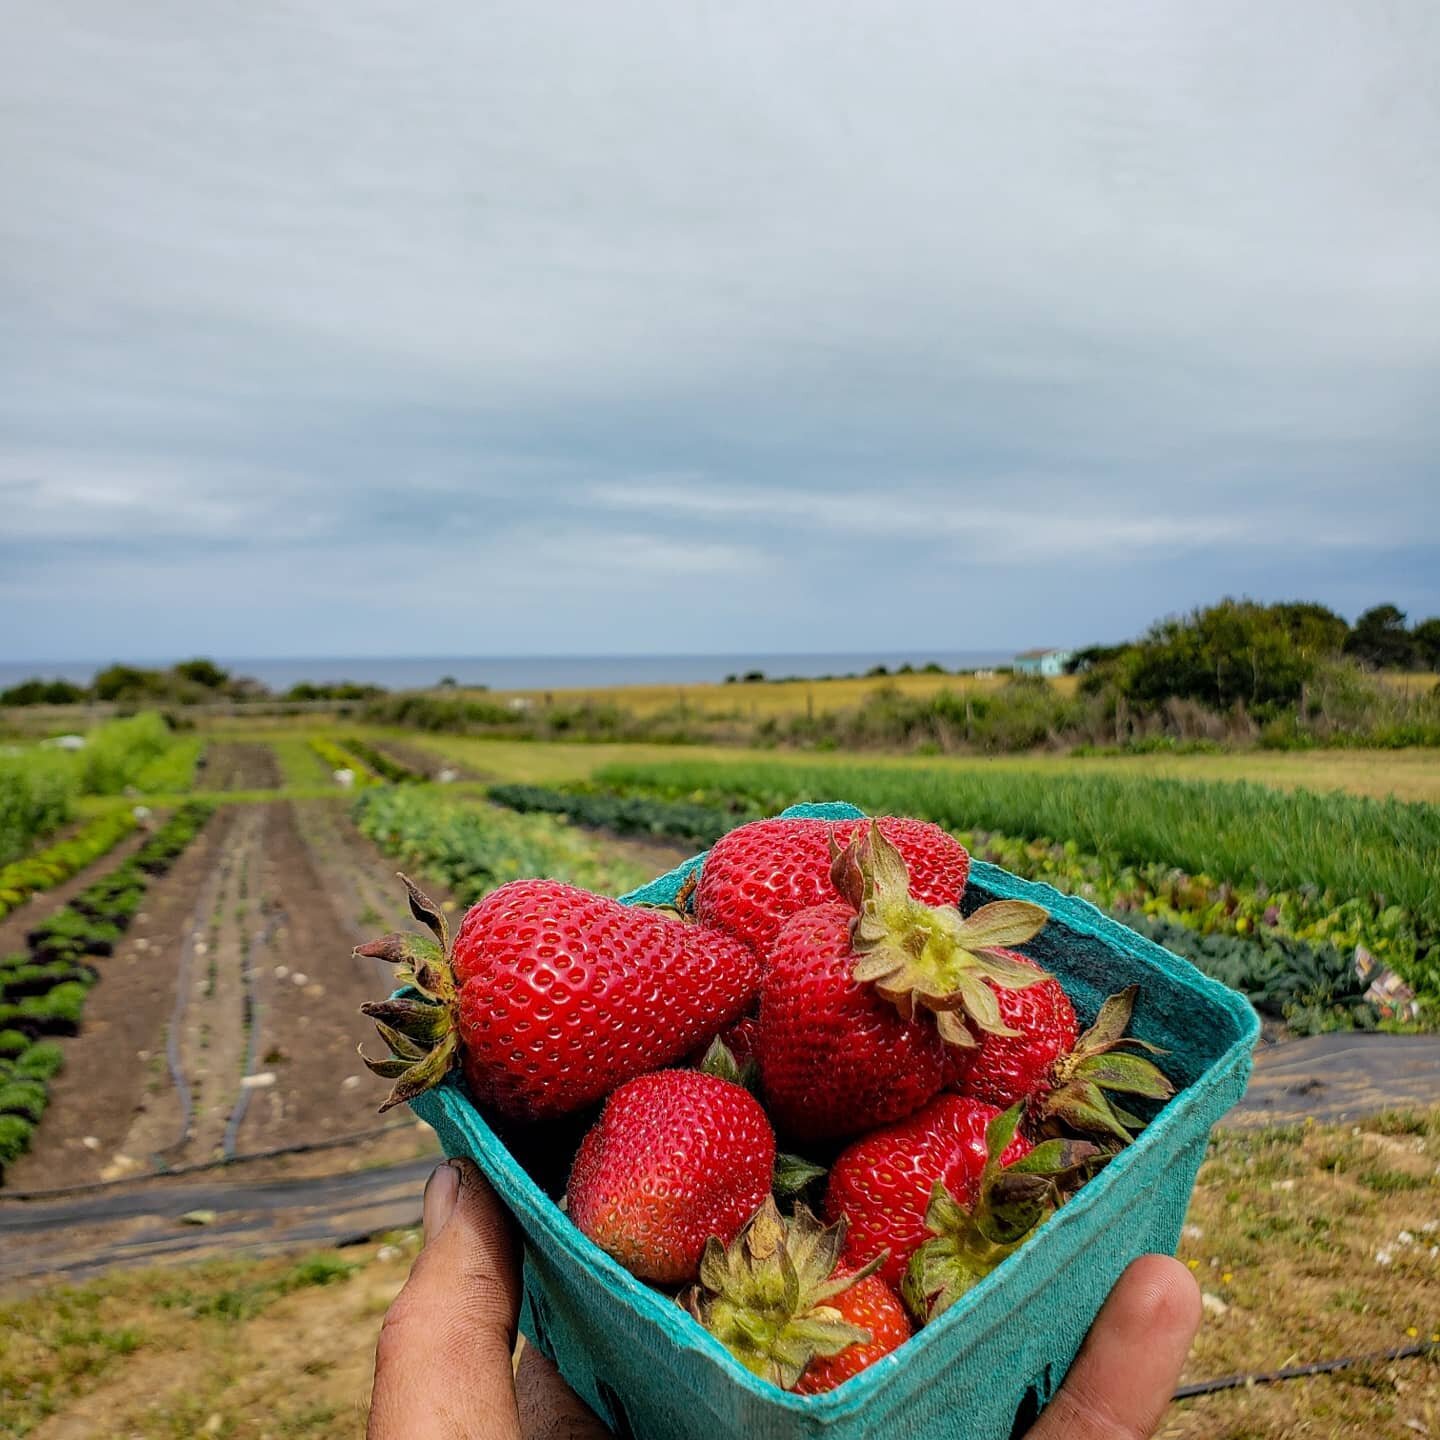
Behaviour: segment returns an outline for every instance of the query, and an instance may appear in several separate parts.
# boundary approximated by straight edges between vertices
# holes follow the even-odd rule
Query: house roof
[[[1040,659],[1051,655],[1070,654],[1069,650],[1047,647],[1027,650],[1020,652],[1014,657],[1018,659]]]

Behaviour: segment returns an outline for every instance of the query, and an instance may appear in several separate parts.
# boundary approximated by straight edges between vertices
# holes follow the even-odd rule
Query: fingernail
[[[422,1209],[425,1244],[429,1244],[437,1237],[455,1210],[459,1189],[459,1173],[456,1167],[447,1161],[436,1168],[427,1182],[424,1193]]]

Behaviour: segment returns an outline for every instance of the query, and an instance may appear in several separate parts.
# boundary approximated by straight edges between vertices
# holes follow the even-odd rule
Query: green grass
[[[310,737],[303,734],[277,734],[263,736],[263,742],[269,745],[276,755],[281,771],[284,789],[310,792],[339,793],[340,788],[334,780],[332,768],[320,757],[312,746]],[[276,792],[270,790],[269,795],[273,800]]]

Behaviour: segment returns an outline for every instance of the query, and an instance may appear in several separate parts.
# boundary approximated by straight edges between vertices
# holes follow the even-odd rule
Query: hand
[[[384,1320],[378,1348],[367,1440],[603,1440],[608,1433],[539,1353],[527,1345],[517,1369],[511,1370],[520,1295],[519,1248],[508,1218],[477,1169],[469,1161],[449,1161],[433,1172],[424,1197],[425,1246]],[[1199,1291],[1188,1269],[1168,1257],[1150,1255],[1133,1262],[1117,1284],[1057,1395],[1028,1433],[1028,1440],[1147,1440],[1163,1415],[1201,1318]]]

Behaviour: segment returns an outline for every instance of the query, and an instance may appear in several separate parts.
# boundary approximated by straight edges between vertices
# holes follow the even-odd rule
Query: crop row
[[[1077,772],[1043,774],[1016,769],[827,764],[675,762],[645,766],[615,765],[600,770],[595,779],[613,789],[636,789],[673,798],[693,798],[695,792],[748,798],[769,811],[800,800],[843,797],[871,812],[922,815],[955,830],[981,829],[1075,841],[1084,851],[1139,865],[1158,858],[1192,873],[1271,889],[1312,887],[1344,897],[1371,892],[1440,924],[1440,890],[1433,884],[1440,850],[1440,806],[1300,791],[1285,792],[1245,782],[1198,782]]]
[[[136,822],[130,808],[106,811],[92,819],[67,839],[0,869],[0,918],[35,894],[53,888],[110,851],[134,829]]]
[[[426,778],[368,742],[358,737],[347,737],[343,742],[343,748],[356,757],[375,775],[386,782],[399,784],[420,782]]]
[[[33,1041],[14,1031],[0,1034],[0,1180],[5,1165],[23,1153],[48,1102],[48,1083],[63,1066],[63,1051],[55,1041]]]
[[[50,1062],[31,1059],[18,1078],[13,1068],[37,1051],[39,1037],[77,1034],[87,993],[99,973],[92,960],[110,955],[139,908],[150,882],[171,867],[209,817],[211,806],[193,802],[181,808],[130,857],[27,933],[27,949],[0,959],[0,1058],[13,1069],[7,1074],[0,1067],[0,1164],[23,1152],[46,1104],[48,1075],[34,1073]]]
[[[1188,913],[1216,906],[1239,925],[1267,920],[1301,939],[1351,945],[1360,941],[1418,982],[1440,994],[1440,888],[1433,882],[1440,865],[1440,807],[1303,791],[1282,792],[1251,784],[1187,782],[1088,774],[1042,775],[1016,770],[843,765],[696,763],[605,767],[596,781],[622,791],[707,803],[735,795],[768,813],[801,799],[844,797],[871,812],[922,815],[958,833],[984,830],[1066,848],[1123,890],[1130,874],[1173,877],[1149,882],[1154,889],[1178,884],[1194,891],[1181,907]]]
[[[619,893],[652,878],[627,862],[607,859],[593,842],[550,816],[516,814],[490,805],[453,800],[416,787],[376,787],[365,790],[354,802],[354,816],[361,831],[397,860],[449,888],[460,903],[469,905],[504,882],[528,876],[550,876],[597,892]]]
[[[520,813],[549,813],[581,825],[609,830],[622,835],[664,836],[705,848],[744,819],[753,818],[751,808],[666,800],[587,789],[560,791],[532,785],[506,784],[489,787],[490,800]]]
[[[377,776],[360,756],[326,737],[315,737],[310,740],[310,747],[334,774],[347,770],[353,777],[352,784],[356,789],[376,783]]]
[[[1213,884],[1160,864],[1116,868],[1081,852],[1074,842],[1025,841],[988,832],[961,831],[958,836],[976,856],[1020,875],[1084,897],[1249,997],[1263,1013],[1286,1020],[1298,1031],[1374,1025],[1377,1013],[1362,1000],[1365,984],[1358,979],[1352,959],[1359,913],[1338,913],[1309,925],[1296,919],[1293,897],[1275,894],[1266,899],[1237,887]],[[762,812],[744,806],[725,816],[714,833],[698,838],[691,829],[696,808],[719,817],[722,812],[693,802],[648,799],[644,813],[650,832],[707,844],[725,830]],[[617,804],[637,801],[640,797],[608,796],[592,791],[560,792],[525,786],[522,802],[579,819],[599,811],[607,798]],[[1414,951],[1375,923],[1367,937],[1381,957],[1404,965]],[[491,798],[507,800],[511,787],[497,787]]]

